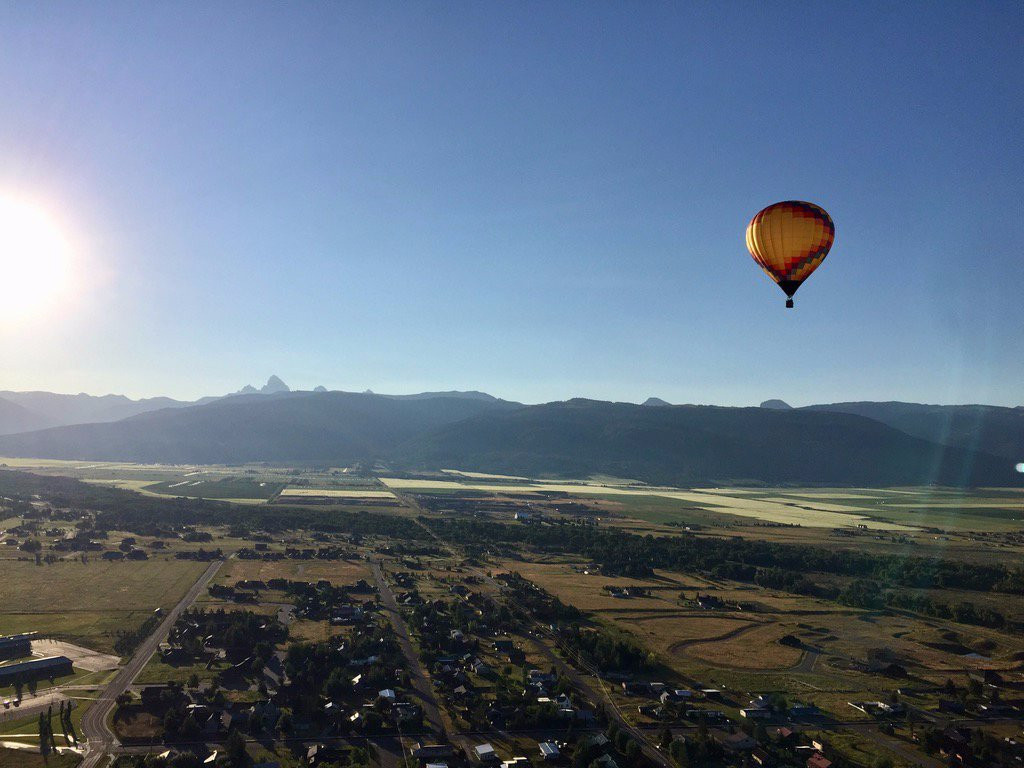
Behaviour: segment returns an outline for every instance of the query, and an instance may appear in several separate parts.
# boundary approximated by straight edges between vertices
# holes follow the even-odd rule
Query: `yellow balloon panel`
[[[800,201],[786,201],[771,205],[757,214],[748,226],[746,234],[747,247],[756,262],[778,283],[798,284],[808,277],[825,258],[834,240],[835,230],[832,220],[822,208],[813,204]]]

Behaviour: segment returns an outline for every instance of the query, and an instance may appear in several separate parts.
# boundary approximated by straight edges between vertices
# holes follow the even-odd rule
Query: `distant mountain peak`
[[[272,374],[268,379],[267,382],[259,391],[263,394],[274,394],[284,392],[291,392],[290,387],[277,376]]]
[[[643,406],[656,407],[663,407],[670,406],[672,404],[660,398],[652,396],[646,399],[642,404]]]
[[[312,390],[316,393],[325,393],[328,391],[327,388],[322,385],[318,385]]]
[[[264,386],[258,389],[251,385],[246,385],[239,390],[230,394],[235,395],[268,394],[275,394],[292,391],[288,385],[276,375],[271,375]]]
[[[760,405],[761,408],[778,410],[791,410],[792,406],[780,399],[770,399],[763,401]]]

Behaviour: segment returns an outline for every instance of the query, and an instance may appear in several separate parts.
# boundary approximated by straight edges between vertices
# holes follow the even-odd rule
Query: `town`
[[[979,605],[953,620],[936,619],[941,589],[911,611],[854,597],[855,578],[831,593],[823,566],[804,565],[753,569],[701,565],[702,549],[730,547],[722,562],[751,561],[741,526],[704,515],[685,526],[647,526],[655,538],[636,537],[636,522],[602,502],[566,492],[440,497],[435,489],[395,491],[393,508],[364,510],[347,497],[324,511],[274,505],[268,513],[195,499],[161,520],[148,512],[160,499],[21,473],[0,473],[6,512],[4,576],[27,605],[3,604],[18,633],[0,638],[0,690],[5,691],[0,726],[25,760],[32,753],[55,765],[175,766],[372,766],[436,768],[572,766],[576,768],[684,768],[688,766],[1010,766],[1024,756],[1017,737],[1024,719],[1024,680],[1015,663],[1024,653],[1010,633],[1018,622],[1013,594],[995,619],[983,614],[979,580],[1015,578],[980,565],[970,577]],[[789,557],[785,538],[813,533],[819,541],[862,538],[885,569],[889,550],[936,538],[929,533],[872,534],[855,524],[845,530],[749,527],[777,544],[776,561]],[[1021,544],[1011,529],[994,537],[949,530],[943,538],[992,551]],[[83,616],[45,613],[47,598],[77,595]],[[670,565],[667,535],[691,550],[690,568]],[[121,595],[112,602],[93,591],[100,582]],[[909,636],[929,655],[907,652]],[[608,534],[619,541],[616,550],[601,549]]]

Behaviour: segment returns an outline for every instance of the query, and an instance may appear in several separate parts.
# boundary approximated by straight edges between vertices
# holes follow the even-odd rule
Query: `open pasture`
[[[978,489],[972,490],[927,487],[911,489],[858,489],[852,494],[839,489],[832,491],[801,489],[778,489],[749,494],[749,499],[761,501],[785,501],[838,511],[846,511],[866,515],[876,520],[924,528],[934,527],[954,531],[1007,531],[1024,529],[1024,499],[1012,489]],[[715,489],[707,493],[726,493]]]
[[[687,648],[696,644],[744,634],[763,625],[760,621],[746,616],[708,612],[679,611],[675,613],[636,616],[626,613],[604,613],[601,617],[615,622],[641,638],[648,647],[662,654],[667,658],[683,652]]]
[[[804,655],[802,650],[780,644],[779,639],[789,633],[789,626],[775,622],[757,623],[751,622],[745,627],[725,636],[685,645],[676,645],[673,649],[674,653],[686,655],[716,667],[758,670],[785,670],[795,667]]]
[[[441,469],[442,473],[473,479],[489,480],[529,481],[527,477],[465,471],[454,469]]]
[[[635,611],[658,611],[679,609],[679,593],[689,582],[674,577],[662,579],[641,579],[606,576],[596,572],[585,572],[585,565],[581,562],[530,562],[519,560],[507,560],[501,562],[500,570],[516,572],[550,592],[566,603],[585,611],[618,611],[628,609]],[[621,588],[630,587],[642,587],[648,591],[647,597],[616,598],[604,589],[609,586]]]
[[[386,498],[391,499],[395,497],[392,491],[372,489],[342,488],[320,488],[298,487],[287,487],[279,493],[279,500],[286,501],[292,498],[302,499],[306,498],[373,499]]]
[[[145,486],[145,490],[155,493],[165,495],[229,500],[230,499],[246,499],[267,500],[283,488],[284,484],[236,477],[226,477],[210,478],[193,476],[172,480],[168,480]]]
[[[106,654],[112,652],[117,631],[137,627],[157,608],[170,609],[204,571],[204,564],[190,561],[154,558],[147,561],[108,562],[94,559],[85,564],[77,560],[60,561],[50,565],[36,566],[32,561],[4,561],[0,588],[0,634],[37,631],[42,635],[66,640]]]
[[[276,578],[300,581],[312,581],[327,580],[336,585],[350,584],[362,579],[372,582],[372,573],[369,567],[362,561],[339,560],[335,561],[313,560],[282,560],[274,561],[235,559],[228,560],[218,574],[216,582],[225,585],[233,585],[240,580],[255,580],[266,581]]]
[[[877,530],[915,530],[914,526],[871,518],[856,508],[848,508],[823,502],[801,502],[775,498],[753,498],[745,492],[732,495],[721,489],[711,492],[665,488],[644,488],[588,483],[564,483],[534,482],[516,485],[446,480],[429,480],[410,478],[380,478],[390,488],[431,492],[450,492],[469,490],[496,493],[532,494],[555,493],[584,496],[594,495],[608,498],[631,497],[654,497],[677,500],[694,507],[722,515],[750,518],[781,524],[828,528],[859,526]],[[657,522],[669,522],[663,514],[659,514]]]

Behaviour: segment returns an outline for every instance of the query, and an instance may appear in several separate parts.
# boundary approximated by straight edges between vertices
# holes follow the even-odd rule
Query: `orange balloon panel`
[[[800,285],[824,260],[834,240],[835,226],[827,212],[815,204],[799,201],[784,201],[769,206],[755,215],[747,228],[746,239],[748,249],[755,260],[780,286],[788,296],[792,296]]]

